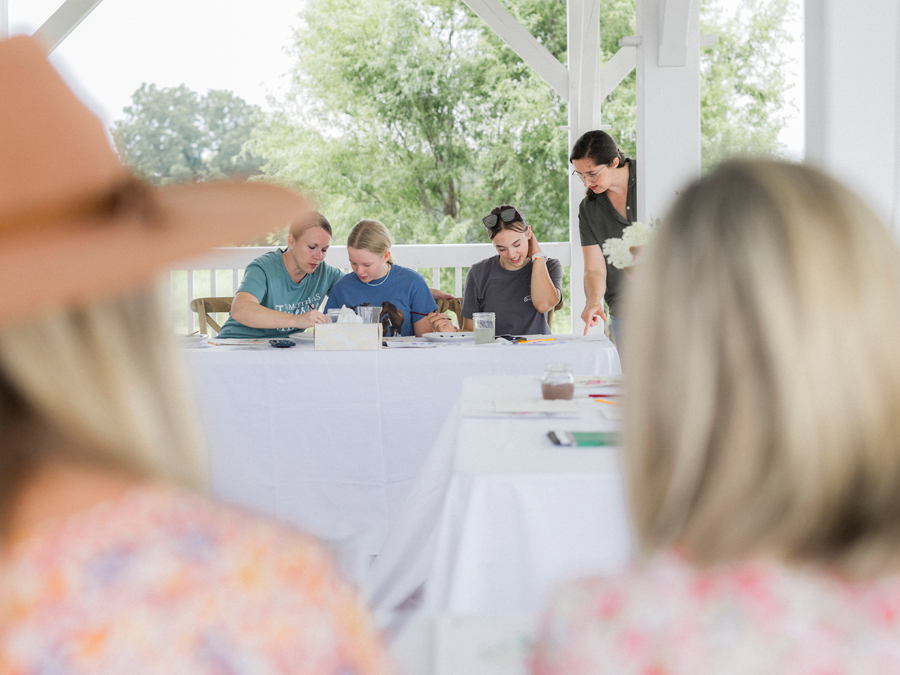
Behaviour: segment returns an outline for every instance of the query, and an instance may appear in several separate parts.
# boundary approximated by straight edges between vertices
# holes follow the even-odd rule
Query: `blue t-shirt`
[[[287,272],[282,255],[283,249],[266,253],[253,260],[247,267],[238,291],[250,293],[257,298],[262,306],[290,314],[302,314],[317,308],[343,273],[338,269],[323,262],[319,264],[314,272],[305,276],[299,283],[295,283]],[[246,326],[229,317],[219,334],[221,338],[261,339],[282,337],[304,329],[293,328],[261,329]]]
[[[383,333],[386,337],[414,335],[414,323],[438,308],[423,277],[417,271],[394,264],[387,275],[369,284],[362,282],[356,274],[347,274],[336,283],[330,293],[325,309],[340,308],[344,305],[354,309],[360,305],[382,306],[381,321],[384,327]]]

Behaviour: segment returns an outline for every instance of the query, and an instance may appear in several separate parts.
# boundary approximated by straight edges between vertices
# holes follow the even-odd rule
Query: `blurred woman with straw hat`
[[[99,122],[73,96],[31,38],[18,37],[0,43],[0,315],[0,673],[268,673],[381,674],[390,670],[378,639],[354,592],[339,579],[328,557],[315,542],[202,497],[204,455],[192,401],[181,380],[170,325],[155,292],[140,287],[168,264],[216,245],[236,243],[312,213],[303,200],[288,191],[264,184],[216,183],[149,188],[128,174],[111,151]]]

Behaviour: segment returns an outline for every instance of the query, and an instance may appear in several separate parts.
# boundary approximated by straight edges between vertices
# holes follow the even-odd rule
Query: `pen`
[[[596,401],[596,402],[608,404],[618,406],[623,405],[619,402],[610,400],[607,400],[603,398],[593,398],[592,400]]]
[[[543,339],[521,340],[518,342],[521,344],[531,343],[535,342],[554,341],[557,339],[555,338],[543,338]]]
[[[588,397],[593,398],[600,398],[617,397],[621,396],[621,394],[588,394]]]

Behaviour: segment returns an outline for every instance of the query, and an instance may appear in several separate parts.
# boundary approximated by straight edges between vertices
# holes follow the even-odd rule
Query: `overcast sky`
[[[282,96],[288,87],[292,60],[286,52],[304,0],[104,0],[61,44],[51,58],[79,95],[107,125],[123,117],[122,109],[130,103],[131,94],[144,82],[167,88],[184,84],[201,94],[210,89],[228,89],[244,99],[268,109],[267,96]],[[63,0],[8,0],[10,33],[32,33],[59,7]],[[791,76],[796,85],[792,95],[801,110],[780,137],[795,159],[803,157],[802,89],[799,71]],[[798,40],[791,52],[795,58],[802,59],[802,43]],[[798,38],[803,24],[795,25]],[[724,0],[727,6],[735,0]]]

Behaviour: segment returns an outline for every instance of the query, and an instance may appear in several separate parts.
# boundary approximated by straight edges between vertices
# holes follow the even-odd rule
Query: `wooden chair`
[[[560,293],[560,300],[556,306],[549,310],[547,314],[547,318],[548,324],[552,331],[552,322],[553,316],[555,311],[562,309],[563,305],[562,293]]]
[[[463,325],[462,308],[462,298],[453,298],[449,300],[436,300],[438,306],[437,311],[439,313],[446,313],[450,311],[456,314],[457,320],[457,328],[461,330]]]
[[[190,302],[190,309],[199,315],[199,327],[200,333],[210,334],[208,328],[211,327],[217,333],[221,332],[221,327],[209,314],[230,312],[233,300],[233,297],[207,297],[205,298],[196,298]]]

